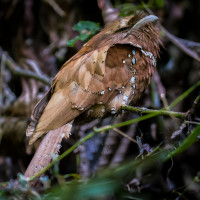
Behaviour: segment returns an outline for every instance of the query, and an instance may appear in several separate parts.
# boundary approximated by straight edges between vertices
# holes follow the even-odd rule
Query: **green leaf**
[[[67,46],[72,47],[73,47],[75,43],[79,40],[79,36],[74,37],[76,38],[70,40],[66,42]]]
[[[100,30],[100,28],[99,23],[97,23],[89,21],[82,21],[78,22],[77,24],[75,24],[73,29],[77,31],[81,34],[83,30],[84,31],[92,31],[94,32]]]
[[[28,184],[26,176],[25,178],[24,175],[20,173],[17,174],[17,175],[19,182],[20,183],[22,187],[27,188],[28,188]]]
[[[187,138],[183,141],[181,145],[173,151],[168,154],[166,158],[166,160],[167,160],[172,157],[176,155],[181,153],[187,149],[195,142],[198,140],[198,135],[200,135],[200,125],[198,125]]]
[[[158,6],[160,8],[164,6],[164,0],[155,0],[156,6]]]
[[[122,17],[134,14],[137,10],[139,10],[138,6],[134,5],[136,4],[129,3],[125,3],[120,6],[122,7],[120,12],[119,15],[119,16],[123,16]]]
[[[67,44],[69,47],[73,47],[75,43],[79,40],[84,41],[84,42],[88,40],[93,36],[100,30],[100,26],[99,23],[97,23],[89,21],[82,21],[78,22],[78,23],[74,25],[73,30],[78,31],[80,35],[79,35],[72,39],[68,41],[67,40]]]

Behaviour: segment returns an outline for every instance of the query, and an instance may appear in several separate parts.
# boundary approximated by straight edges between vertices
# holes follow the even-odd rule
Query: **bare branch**
[[[0,56],[3,52],[6,56],[6,60],[5,62],[8,67],[14,74],[28,78],[32,78],[39,81],[44,83],[48,85],[51,85],[51,81],[50,78],[49,78],[45,75],[41,74],[37,74],[29,70],[25,70],[18,66],[17,63],[15,63],[13,59],[9,56],[7,52],[4,52],[0,47]]]
[[[119,10],[113,7],[110,1],[108,0],[97,0],[99,8],[101,9],[103,18],[106,25],[107,24],[110,22],[112,22],[112,21],[117,19],[118,18]]]
[[[186,40],[184,40],[175,36],[169,32],[161,25],[160,26],[161,32],[162,32],[164,36],[168,38],[171,42],[181,50],[191,57],[198,61],[199,62],[200,62],[200,58],[198,54],[197,55],[196,51],[189,49],[193,47],[190,46],[195,46],[199,48],[200,44],[192,41]],[[146,9],[149,14],[154,14],[151,9],[147,8]]]
[[[61,16],[61,17],[65,17],[66,15],[66,14],[56,2],[55,0],[42,0],[51,6],[57,14]]]
[[[188,55],[193,58],[199,62],[200,62],[200,58],[198,54],[194,51],[189,48],[183,43],[181,39],[178,38],[169,32],[162,26],[161,25],[161,30],[163,33],[165,37],[166,37],[176,46]]]

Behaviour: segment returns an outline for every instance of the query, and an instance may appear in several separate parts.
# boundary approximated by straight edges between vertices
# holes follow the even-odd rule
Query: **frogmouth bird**
[[[27,129],[27,134],[30,138],[29,144],[33,143],[44,134],[46,134],[35,154],[25,173],[25,177],[30,177],[46,166],[51,160],[51,152],[58,153],[60,146],[63,137],[69,137],[73,120],[82,114],[89,119],[102,118],[108,115],[115,115],[123,105],[131,105],[137,102],[148,85],[155,70],[156,64],[156,60],[159,54],[159,46],[161,43],[159,30],[155,23],[158,19],[157,16],[140,13],[133,16],[124,17],[109,24],[99,33],[82,46],[80,51],[76,54],[64,64],[54,79],[50,89],[35,107],[32,113],[32,120]]]

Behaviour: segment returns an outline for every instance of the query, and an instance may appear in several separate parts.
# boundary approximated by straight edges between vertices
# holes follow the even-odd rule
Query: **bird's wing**
[[[53,85],[53,93],[47,105],[44,110],[34,131],[32,137],[32,143],[43,134],[51,130],[57,129],[72,120],[90,107],[95,104],[105,104],[118,93],[117,89],[119,89],[129,81],[130,75],[129,68],[124,65],[117,55],[113,58],[113,54],[111,46],[105,46],[98,49],[92,51],[74,60],[65,64],[56,76]],[[125,47],[120,50],[127,56],[127,51]],[[39,103],[35,110],[41,110],[40,106],[44,104]],[[112,59],[113,61],[109,60]]]

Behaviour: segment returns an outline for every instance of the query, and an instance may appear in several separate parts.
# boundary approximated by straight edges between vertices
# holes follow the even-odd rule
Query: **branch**
[[[162,110],[155,110],[144,108],[135,107],[127,106],[122,106],[122,110],[126,110],[131,111],[138,114],[153,114],[165,116],[174,117],[182,119],[185,119],[186,115],[185,117],[185,113],[179,112],[170,111],[161,109]]]
[[[162,26],[161,25],[161,30],[163,33],[165,37],[166,37],[176,46],[188,55],[190,56],[199,62],[200,62],[200,58],[198,54],[197,53],[186,46],[185,43],[183,43],[181,39],[178,38],[169,32]]]
[[[111,0],[97,0],[98,6],[100,9],[102,13],[103,19],[105,24],[109,24],[108,23],[113,21],[117,19],[119,14],[119,10],[113,7],[110,1]]]
[[[113,167],[114,166],[115,166],[123,161],[129,147],[129,145],[133,138],[136,132],[136,128],[137,124],[131,124],[126,134],[125,135],[127,136],[122,138],[118,147],[115,151],[115,154],[113,156],[109,166]],[[128,135],[129,138],[127,138]],[[115,130],[117,129],[112,129]],[[138,145],[137,141],[136,142]],[[124,136],[124,133],[123,134]]]
[[[44,83],[48,85],[51,85],[51,79],[46,76],[41,74],[37,74],[29,70],[25,70],[18,66],[17,63],[15,63],[13,59],[9,56],[7,52],[3,51],[0,47],[0,55],[5,54],[6,56],[6,60],[5,62],[8,67],[14,74],[25,77],[30,78],[32,78],[39,81]]]
[[[200,43],[188,40],[180,38],[179,39],[180,41],[189,48],[193,49],[199,53],[200,53]]]
[[[61,16],[61,17],[65,17],[66,15],[65,11],[61,9],[61,7],[57,4],[55,0],[44,0],[44,2],[45,2],[51,6],[57,14]]]
[[[161,31],[165,37],[166,37],[176,46],[181,50],[199,62],[200,62],[200,58],[198,54],[194,51],[189,48],[198,47],[200,46],[200,44],[188,40],[184,40],[175,36],[169,32],[160,24],[160,27]],[[150,14],[155,14],[148,8],[146,8],[147,12]]]

